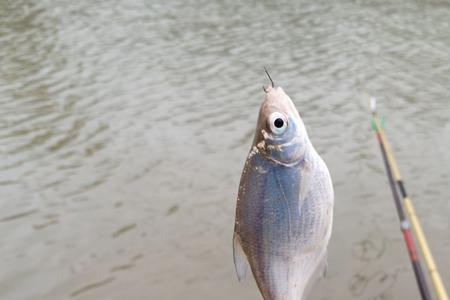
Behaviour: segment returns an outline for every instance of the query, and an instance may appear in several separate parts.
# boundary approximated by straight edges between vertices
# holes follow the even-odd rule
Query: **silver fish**
[[[311,143],[302,120],[292,101],[282,88],[269,86],[265,89],[266,95],[260,109],[254,140],[243,170],[238,193],[233,244],[234,261],[239,282],[245,277],[249,265],[264,300],[301,300],[308,284],[316,274],[325,273],[327,246],[331,235],[333,214],[334,193],[328,168]]]

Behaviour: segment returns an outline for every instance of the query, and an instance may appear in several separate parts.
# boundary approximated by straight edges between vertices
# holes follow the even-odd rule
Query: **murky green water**
[[[250,143],[263,93],[261,86],[268,82],[261,67],[268,66],[275,80],[295,101],[304,118],[313,143],[326,160],[334,180],[336,198],[334,230],[330,246],[328,277],[313,287],[310,299],[419,299],[377,145],[370,128],[367,100],[362,93],[362,85],[378,97],[381,113],[386,116],[386,126],[404,178],[430,242],[445,283],[450,289],[450,197],[450,3],[435,1],[398,1],[392,5],[379,1],[314,1],[299,3],[292,1],[235,3],[220,1],[132,1],[0,1],[0,299],[39,299],[261,299],[252,280],[239,285],[234,273],[231,248],[235,201],[239,177]]]

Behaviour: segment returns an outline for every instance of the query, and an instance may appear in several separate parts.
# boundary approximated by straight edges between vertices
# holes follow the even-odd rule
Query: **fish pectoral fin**
[[[245,279],[247,271],[249,267],[249,265],[245,254],[243,250],[241,245],[240,238],[236,233],[234,233],[233,240],[233,254],[235,267],[237,275],[239,282],[243,281]]]
[[[320,263],[318,269],[320,273],[319,273],[321,278],[325,278],[327,275],[328,267],[327,256],[327,252],[325,252],[324,256],[322,258]]]
[[[327,276],[328,265],[327,258],[327,252],[325,249],[325,251],[321,256],[318,262],[318,264],[315,271],[313,276],[311,277],[314,277],[314,281],[323,279],[324,278]]]

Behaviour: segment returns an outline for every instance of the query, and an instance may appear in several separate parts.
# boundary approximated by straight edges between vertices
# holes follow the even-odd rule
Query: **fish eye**
[[[286,129],[288,124],[287,123],[287,119],[285,115],[279,112],[274,112],[269,116],[268,123],[271,132],[278,135],[283,133]]]

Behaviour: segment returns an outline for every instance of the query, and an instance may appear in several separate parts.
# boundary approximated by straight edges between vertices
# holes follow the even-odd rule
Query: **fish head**
[[[260,108],[255,136],[253,146],[267,158],[278,164],[285,165],[289,165],[297,162],[303,159],[309,140],[304,124],[294,104],[290,98],[281,87],[275,87],[269,86],[264,89],[266,96]]]

